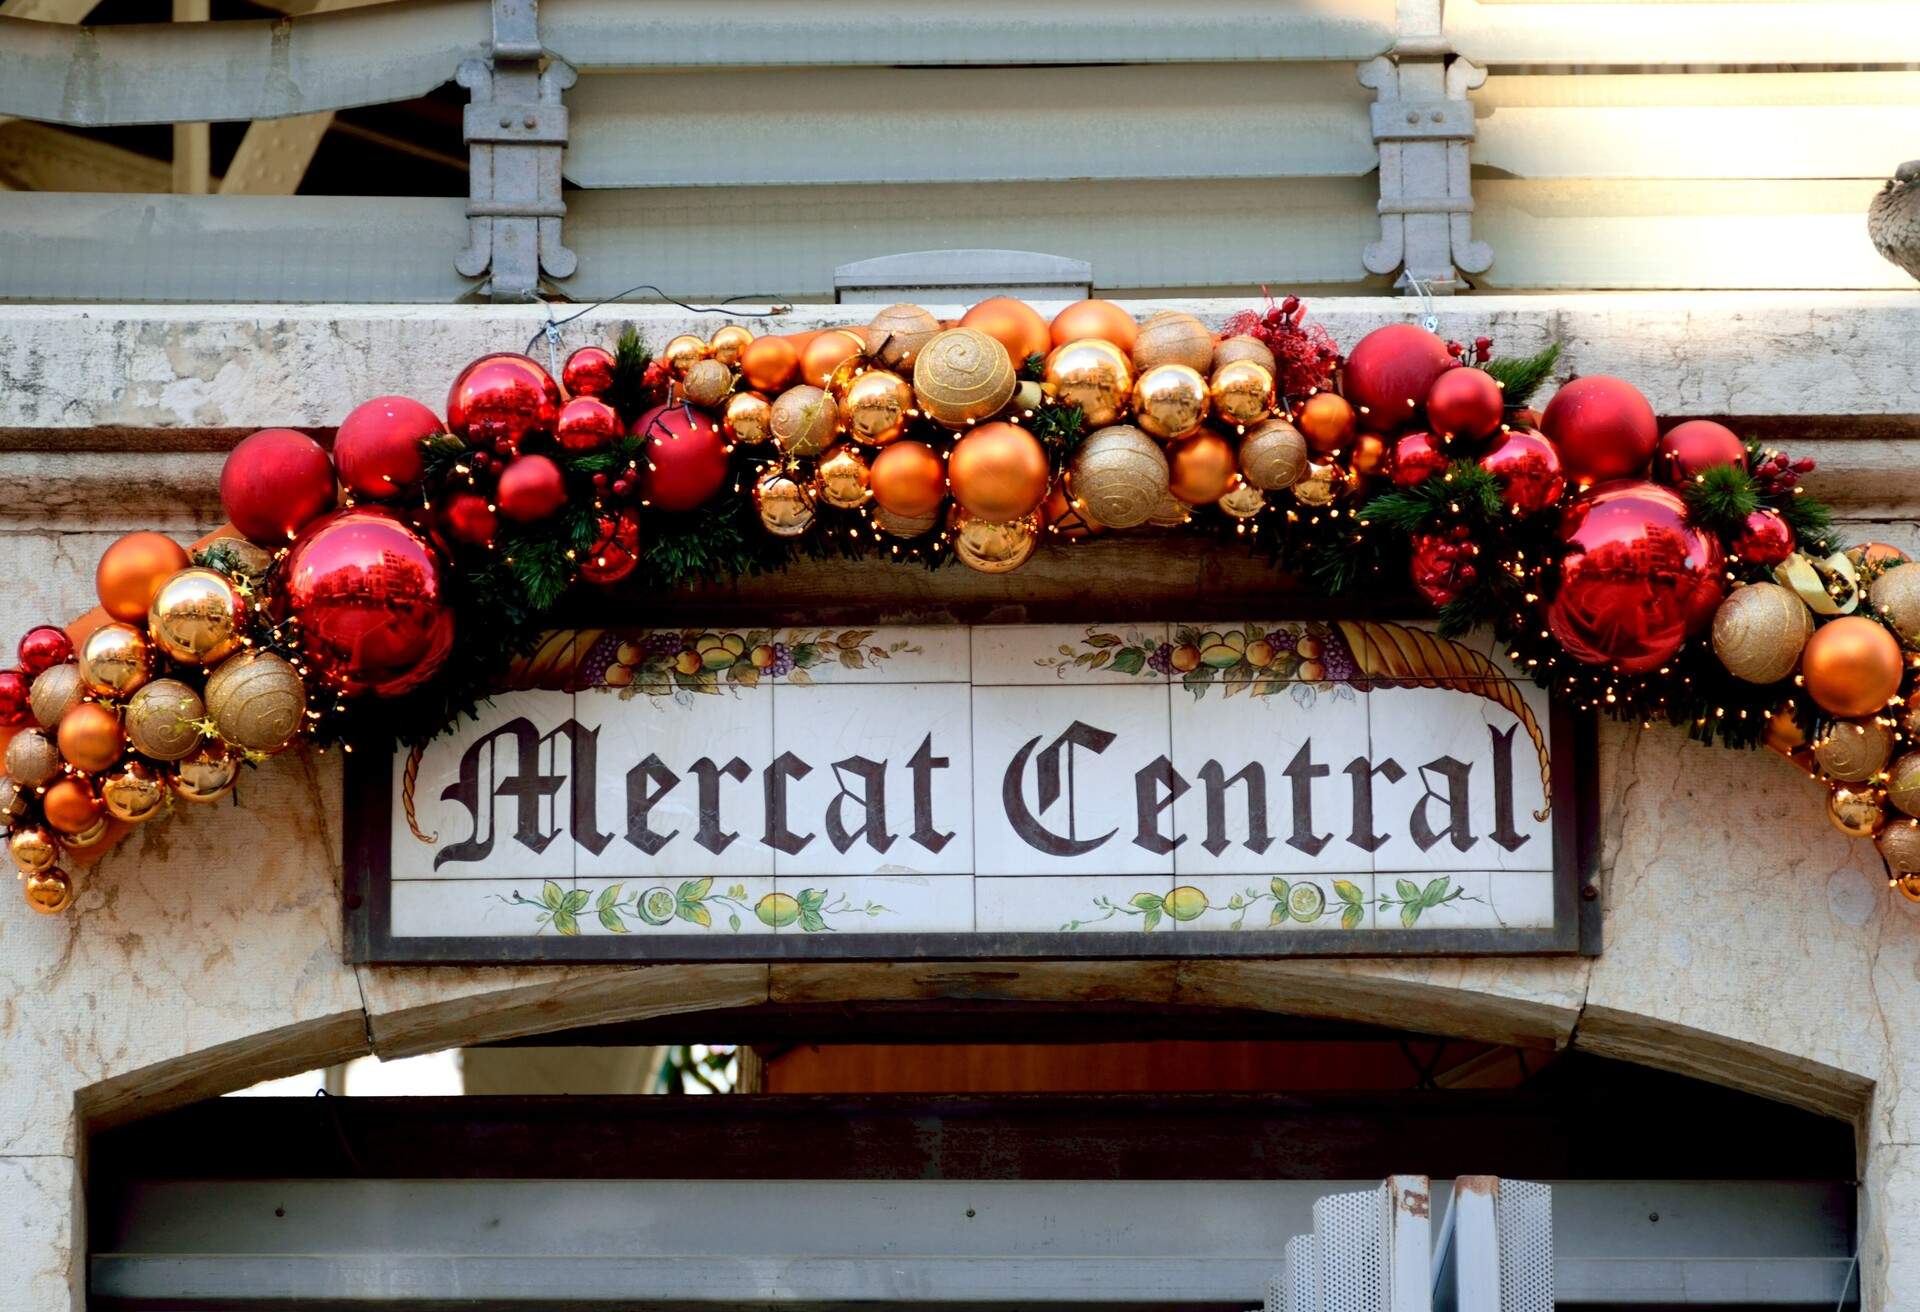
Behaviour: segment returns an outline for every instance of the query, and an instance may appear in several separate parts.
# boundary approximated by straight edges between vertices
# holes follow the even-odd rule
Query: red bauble
[[[1679,424],[1665,434],[1659,441],[1655,457],[1655,476],[1663,482],[1677,486],[1689,482],[1709,468],[1722,465],[1730,465],[1745,470],[1747,463],[1746,447],[1738,436],[1725,426],[1711,420],[1693,420]]]
[[[337,429],[333,452],[341,481],[350,492],[366,499],[384,500],[395,496],[420,481],[424,466],[423,441],[443,431],[438,417],[423,404],[403,396],[383,396],[361,404],[348,414]]]
[[[19,668],[0,671],[0,727],[15,727],[33,723],[29,700],[31,677]]]
[[[1785,561],[1796,548],[1796,538],[1791,528],[1780,514],[1772,509],[1763,508],[1750,513],[1741,532],[1728,543],[1731,554],[1743,562],[1770,567]]]
[[[443,519],[446,533],[461,544],[483,547],[491,545],[498,529],[498,516],[485,497],[471,492],[461,492],[453,495],[446,504]]]
[[[516,454],[527,438],[552,434],[561,403],[559,387],[543,367],[526,355],[504,353],[484,356],[465,367],[451,387],[446,407],[448,428],[472,446]]]
[[[598,517],[596,541],[579,564],[582,578],[597,585],[608,586],[623,580],[637,568],[640,557],[640,521],[638,513],[632,507],[624,507],[617,511],[604,514]]]
[[[1449,459],[1431,433],[1418,432],[1401,436],[1393,446],[1391,477],[1395,485],[1405,487],[1413,486],[1446,469]]]
[[[500,514],[517,522],[528,523],[547,518],[567,502],[565,484],[560,468],[550,459],[541,455],[527,455],[513,459],[501,474],[497,485],[496,502]]]
[[[1465,525],[1455,524],[1450,529],[1436,532],[1418,532],[1411,535],[1409,568],[1411,583],[1431,607],[1438,609],[1454,601],[1476,580],[1478,549]]]
[[[651,505],[669,511],[689,511],[708,501],[725,483],[729,475],[728,450],[719,422],[707,413],[684,404],[659,406],[642,415],[634,425],[633,435],[646,439],[649,468],[645,495]]]
[[[1360,411],[1360,426],[1381,433],[1395,432],[1412,420],[1439,376],[1455,365],[1441,338],[1416,325],[1402,323],[1385,326],[1366,335],[1353,348],[1346,362],[1342,392]]]
[[[328,687],[343,695],[398,696],[426,683],[445,661],[453,642],[456,619],[444,596],[442,562],[432,544],[386,509],[366,507],[340,511],[311,526],[294,545],[283,565],[285,610],[298,624],[299,643],[313,674]]]
[[[616,359],[612,352],[601,346],[591,345],[575,349],[563,364],[561,381],[566,393],[573,397],[600,397],[610,390],[614,382]]]
[[[1625,673],[1645,673],[1667,663],[1689,636],[1707,626],[1724,592],[1722,553],[1717,539],[1688,525],[1685,503],[1673,491],[1649,482],[1625,480],[1604,483],[1578,498],[1565,515],[1560,534],[1569,549],[1558,566],[1559,584],[1546,613],[1550,632],[1577,659],[1588,664],[1613,665]]]
[[[55,665],[66,663],[74,658],[73,644],[65,632],[56,626],[42,625],[29,630],[21,639],[17,650],[21,668],[30,679]]]
[[[1501,480],[1503,501],[1510,509],[1523,515],[1537,513],[1558,503],[1566,489],[1566,481],[1559,454],[1552,443],[1536,432],[1511,430],[1478,461],[1479,467]]]
[[[297,536],[301,529],[334,507],[336,498],[334,469],[325,450],[310,437],[289,429],[264,429],[249,436],[232,449],[223,466],[218,489],[226,518],[247,538],[265,544],[284,544]]]
[[[1432,430],[1444,437],[1478,441],[1492,436],[1500,426],[1504,405],[1503,393],[1498,383],[1483,369],[1457,366],[1441,373],[1426,395],[1427,420]]]
[[[566,404],[559,413],[555,433],[557,443],[562,449],[571,453],[587,453],[603,448],[621,435],[622,427],[618,414],[610,405],[594,396],[578,396]]]
[[[1555,393],[1541,420],[1542,431],[1558,447],[1567,475],[1584,486],[1611,479],[1636,478],[1644,472],[1659,440],[1656,418],[1651,406],[1638,390],[1620,379],[1604,376],[1588,376],[1568,382]]]

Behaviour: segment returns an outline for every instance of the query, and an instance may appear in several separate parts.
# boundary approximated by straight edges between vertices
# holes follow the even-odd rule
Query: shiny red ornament
[[[571,397],[601,397],[612,388],[615,376],[616,360],[614,353],[601,346],[591,345],[581,347],[572,352],[563,364],[561,381],[565,391]]]
[[[1656,451],[1654,473],[1660,481],[1676,486],[1690,482],[1707,469],[1722,465],[1729,465],[1744,470],[1748,465],[1745,445],[1738,436],[1722,424],[1708,420],[1692,420],[1677,425],[1660,438]]]
[[[646,498],[652,506],[671,511],[689,511],[706,502],[722,488],[729,476],[728,447],[718,421],[709,414],[684,404],[658,406],[642,415],[634,424],[633,435],[646,440],[648,466]]]
[[[500,475],[496,492],[496,503],[500,514],[516,522],[528,523],[548,518],[566,503],[566,488],[561,470],[550,458],[540,455],[525,455],[511,461]]]
[[[1477,578],[1479,549],[1464,524],[1456,524],[1445,530],[1412,533],[1410,544],[1409,574],[1412,585],[1428,604],[1437,610],[1456,600]]]
[[[0,670],[0,727],[15,727],[29,724],[33,722],[29,699],[31,677],[20,669]]]
[[[1649,482],[1622,480],[1604,483],[1578,498],[1566,513],[1559,535],[1568,548],[1558,567],[1558,586],[1546,611],[1549,630],[1568,652],[1583,663],[1613,666],[1626,673],[1644,673],[1660,667],[1709,622],[1724,592],[1722,551],[1716,538],[1689,525],[1684,501],[1671,490]]]
[[[1746,516],[1744,529],[1727,544],[1734,557],[1746,563],[1770,567],[1785,561],[1796,549],[1796,537],[1784,517],[1772,509],[1761,508]]]
[[[1478,462],[1479,467],[1500,480],[1502,500],[1509,509],[1520,514],[1535,514],[1558,503],[1565,492],[1567,483],[1558,452],[1551,442],[1537,432],[1510,429]]]
[[[1456,367],[1441,373],[1426,394],[1427,421],[1431,429],[1446,438],[1477,442],[1492,436],[1500,426],[1504,405],[1504,396],[1498,383],[1485,370],[1469,367]]]
[[[343,485],[355,496],[376,500],[391,499],[419,483],[424,469],[423,443],[443,430],[439,419],[427,406],[404,396],[382,396],[356,406],[340,424],[334,441],[333,456]]]
[[[1382,434],[1396,432],[1414,419],[1438,377],[1455,366],[1443,340],[1433,333],[1410,323],[1387,325],[1368,334],[1355,344],[1346,361],[1342,393],[1360,410],[1359,423],[1363,427]]]
[[[482,547],[491,545],[498,530],[498,516],[485,497],[473,492],[459,492],[449,498],[442,517],[446,533],[456,541],[466,545]]]
[[[1394,444],[1392,454],[1391,479],[1396,486],[1407,487],[1414,486],[1445,470],[1449,463],[1449,458],[1431,433],[1417,432],[1402,436]]]
[[[55,665],[66,663],[74,658],[74,646],[63,629],[51,625],[42,625],[29,630],[21,639],[17,649],[20,666],[30,679]]]
[[[220,475],[219,491],[225,516],[246,538],[264,544],[284,544],[297,536],[301,529],[334,507],[336,500],[334,468],[325,450],[310,437],[290,429],[265,429],[244,438],[228,455]]]
[[[481,357],[464,368],[451,387],[446,408],[448,429],[475,447],[516,453],[528,438],[552,434],[562,402],[558,385],[541,365],[526,355],[503,353]]]
[[[608,403],[588,394],[569,401],[560,411],[555,430],[556,443],[568,453],[583,454],[604,448],[621,435],[622,425],[617,412]]]
[[[284,604],[288,616],[297,622],[300,647],[311,670],[322,684],[343,695],[399,696],[423,685],[437,672],[451,650],[456,618],[445,597],[442,558],[433,546],[393,513],[381,508],[363,507],[340,511],[311,526],[294,545],[283,564]]]
[[[596,585],[609,586],[626,578],[638,567],[640,556],[640,517],[632,507],[624,507],[617,511],[603,514],[597,520],[597,538],[580,563],[580,571],[583,578]]]
[[[1540,421],[1543,433],[1558,446],[1567,476],[1583,485],[1624,478],[1638,478],[1645,471],[1659,440],[1657,423],[1652,407],[1635,387],[1617,378],[1595,375],[1572,380],[1557,390]]]

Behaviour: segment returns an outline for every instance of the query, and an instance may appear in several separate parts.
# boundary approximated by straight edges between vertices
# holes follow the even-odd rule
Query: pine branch
[[[1691,520],[1696,526],[1724,538],[1736,536],[1744,531],[1747,518],[1762,505],[1757,483],[1746,470],[1734,465],[1718,465],[1707,469],[1681,489]]]
[[[630,427],[637,418],[648,409],[651,395],[646,383],[647,370],[652,361],[652,354],[636,327],[629,324],[624,326],[616,343],[613,381],[603,398],[620,416],[624,424]]]
[[[1363,520],[1404,536],[1447,518],[1459,517],[1474,523],[1489,524],[1502,519],[1504,507],[1498,479],[1471,460],[1455,460],[1447,470],[1410,487],[1402,488],[1373,498],[1359,511]]]
[[[1057,471],[1063,468],[1086,435],[1083,413],[1080,407],[1047,404],[1038,408],[1028,422],[1029,429],[1047,451],[1053,468]]]
[[[1481,366],[1501,384],[1505,407],[1509,410],[1525,407],[1550,376],[1561,354],[1561,345],[1556,341],[1534,355],[1491,359]]]

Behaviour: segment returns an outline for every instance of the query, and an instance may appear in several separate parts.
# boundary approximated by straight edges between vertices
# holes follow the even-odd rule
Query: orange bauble
[[[1219,434],[1209,430],[1203,430],[1185,439],[1169,444],[1166,452],[1170,471],[1170,490],[1174,496],[1191,505],[1202,505],[1216,501],[1230,490],[1237,473],[1237,456],[1233,445]]]
[[[1110,301],[1093,299],[1075,303],[1060,312],[1051,323],[1051,341],[1056,346],[1087,337],[1109,341],[1130,355],[1138,334],[1138,326],[1131,314],[1122,307]]]
[[[740,371],[750,386],[764,392],[779,392],[797,380],[800,366],[800,352],[798,347],[786,337],[773,336],[756,338],[741,349],[739,364]]]
[[[939,455],[923,442],[899,441],[885,447],[874,457],[870,468],[869,483],[875,502],[884,510],[895,516],[917,519],[933,515],[947,495],[947,469]]]
[[[83,771],[95,773],[104,771],[118,761],[125,749],[126,741],[120,717],[98,702],[83,702],[74,706],[62,717],[57,730],[57,739],[61,755],[68,763]]]
[[[1883,625],[1861,616],[1842,616],[1819,626],[1803,648],[1801,666],[1806,689],[1818,705],[1834,715],[1845,717],[1867,716],[1880,712],[1899,691],[1905,667],[1898,641]]]
[[[866,345],[864,335],[857,330],[847,329],[835,329],[820,334],[805,345],[800,354],[801,370],[806,383],[825,388],[837,368],[848,360],[865,353]]]
[[[1332,392],[1319,392],[1307,399],[1295,424],[1315,454],[1323,456],[1337,453],[1352,441],[1355,429],[1356,415],[1354,408],[1346,399]]]
[[[1026,361],[1033,355],[1045,356],[1054,343],[1046,320],[1024,302],[1008,297],[995,297],[979,303],[968,310],[959,321],[960,326],[976,328],[1001,343],[1018,370],[1023,369]]]
[[[160,585],[191,564],[187,551],[171,539],[157,532],[144,531],[127,535],[111,545],[102,556],[96,570],[96,589],[102,607],[115,619],[145,625],[152,600]]]
[[[84,833],[105,815],[104,804],[89,782],[70,777],[61,779],[48,788],[42,800],[43,813],[48,824],[61,833],[71,835]]]
[[[1048,489],[1049,465],[1045,451],[1029,431],[1007,423],[988,423],[972,430],[955,445],[950,457],[950,479],[955,500],[972,515],[987,522],[1004,523],[1030,513],[1043,502]]]

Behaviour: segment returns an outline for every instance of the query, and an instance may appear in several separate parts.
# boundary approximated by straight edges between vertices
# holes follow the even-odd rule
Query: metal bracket
[[[1476,134],[1472,108],[1467,102],[1446,100],[1423,102],[1383,100],[1371,106],[1372,133],[1375,141],[1428,140],[1472,140]]]
[[[1403,41],[1390,53],[1359,65],[1358,80],[1376,92],[1377,101],[1371,108],[1372,129],[1379,151],[1381,237],[1367,246],[1362,259],[1369,272],[1401,275],[1395,286],[1412,291],[1446,295],[1460,287],[1459,272],[1482,272],[1490,266],[1493,252],[1486,242],[1473,240],[1471,222],[1473,207],[1468,151],[1476,130],[1467,92],[1485,82],[1485,70],[1448,52],[1444,42],[1435,37]]]

